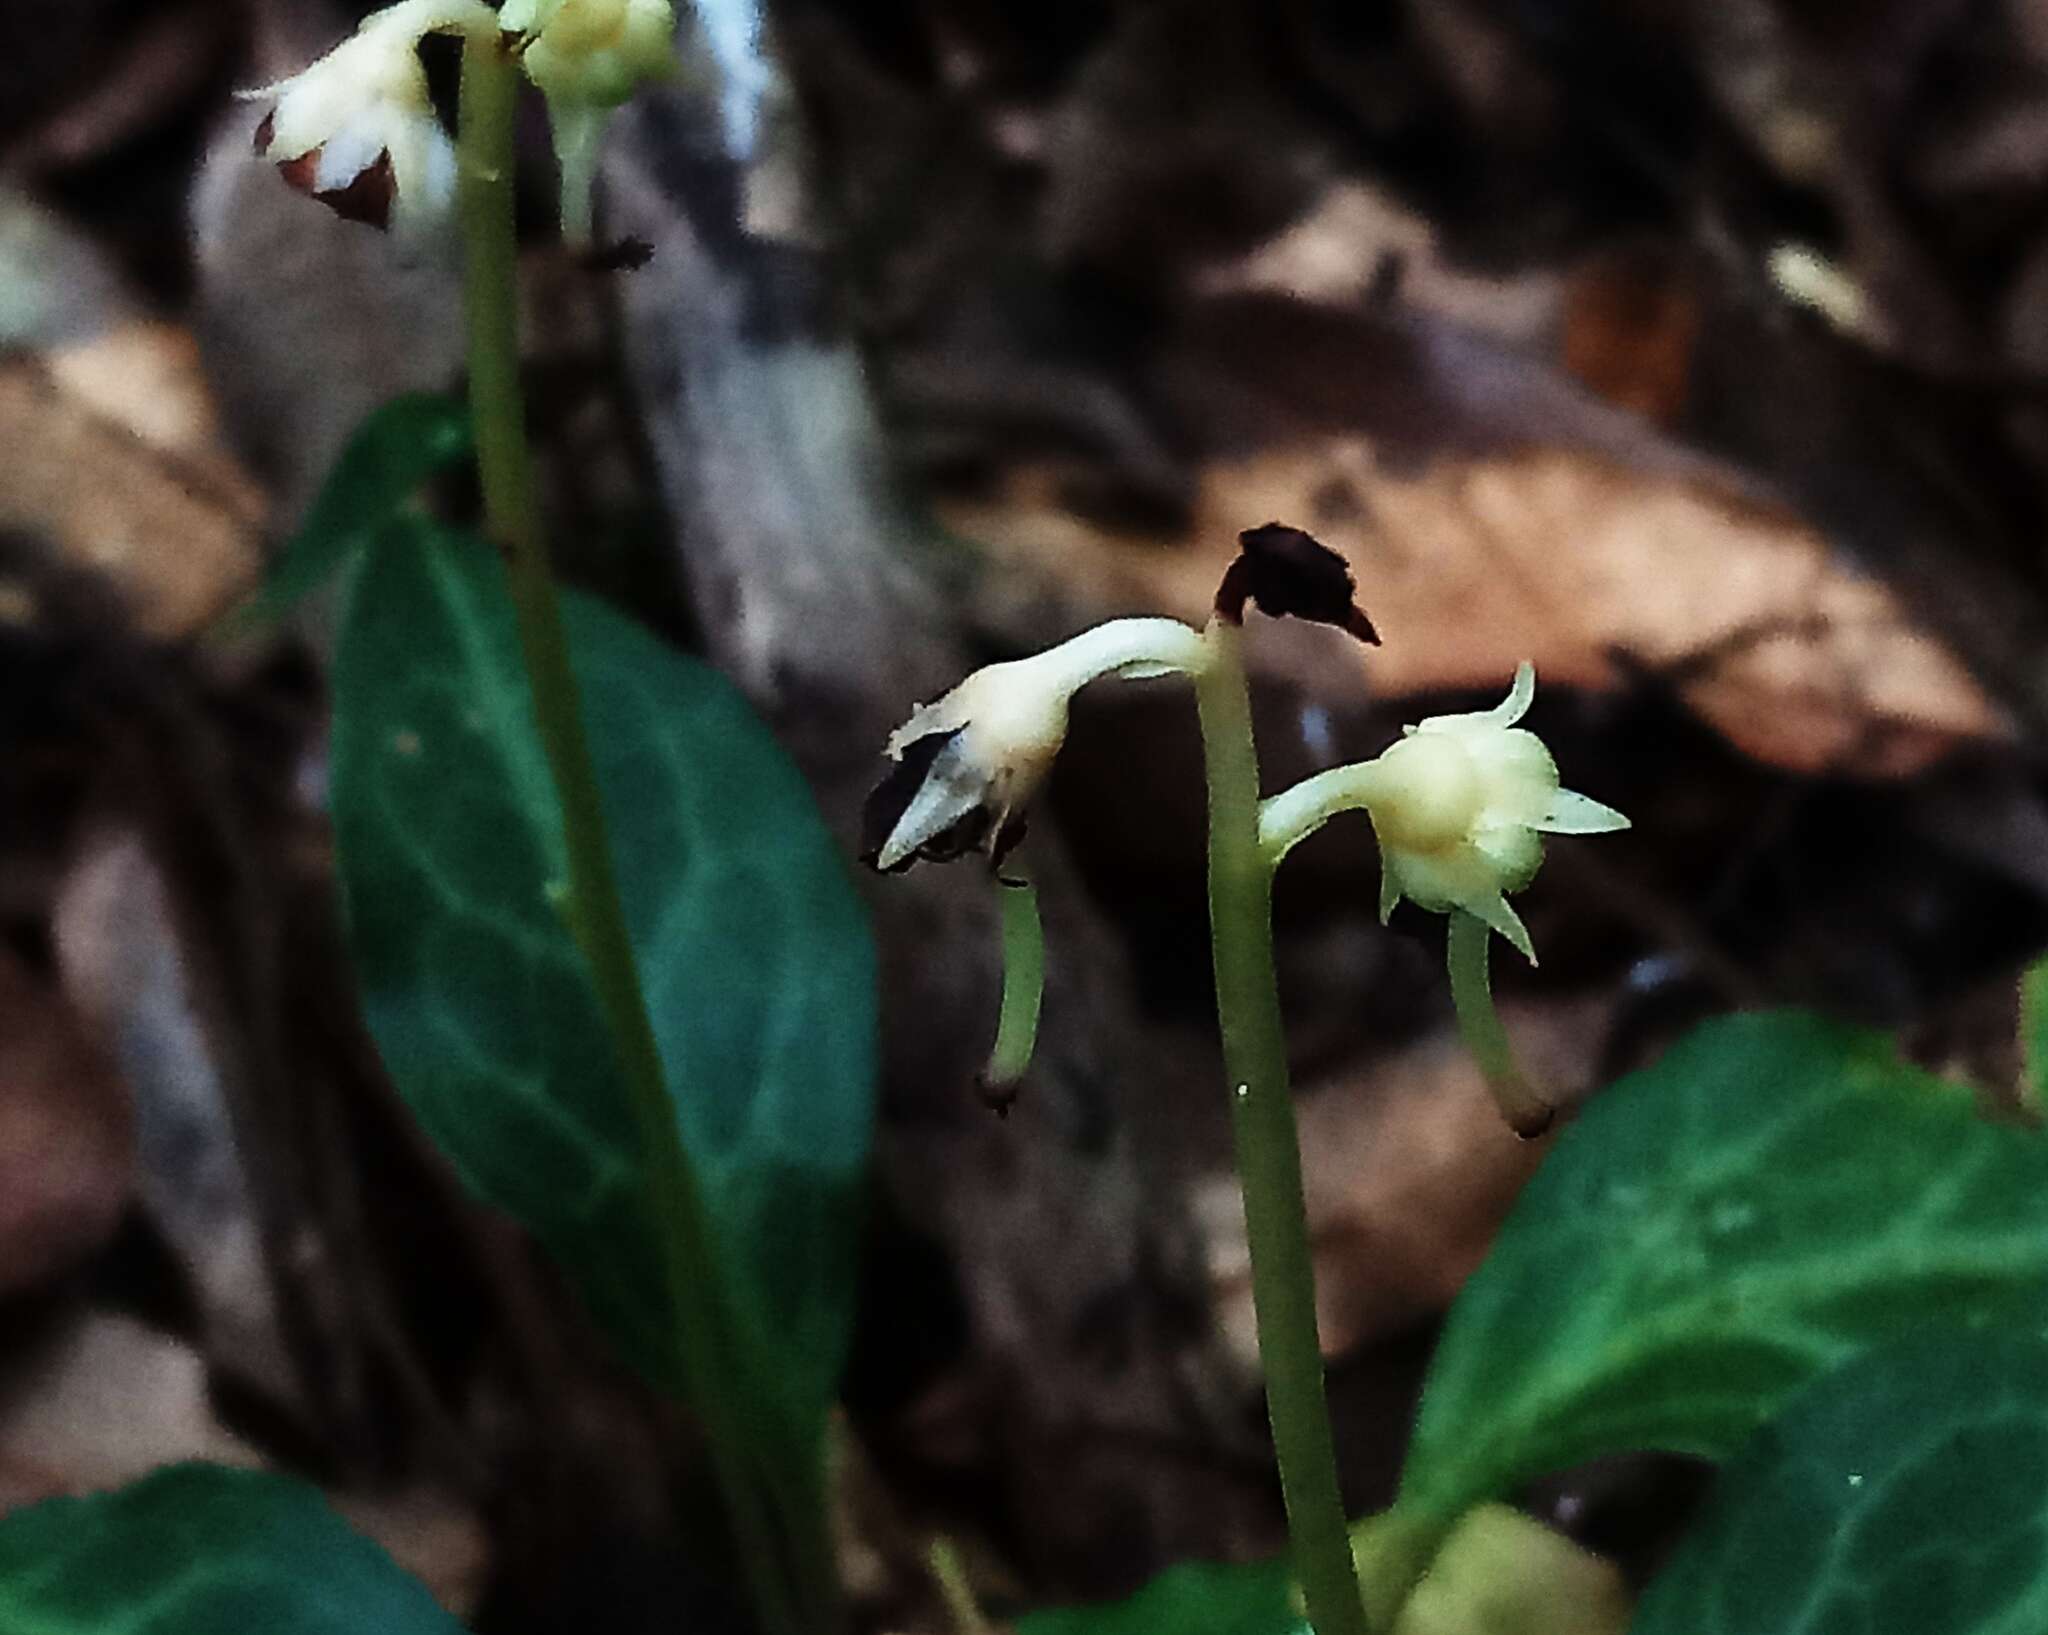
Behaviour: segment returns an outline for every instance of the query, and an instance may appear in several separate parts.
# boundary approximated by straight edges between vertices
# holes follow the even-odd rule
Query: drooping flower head
[[[973,673],[941,698],[920,708],[890,737],[886,751],[895,764],[869,797],[864,816],[863,857],[882,872],[895,872],[917,860],[944,861],[984,851],[997,863],[1022,835],[1025,805],[1049,772],[1066,735],[1071,698],[1089,682],[1109,675],[1129,679],[1200,671],[1210,659],[1199,632],[1170,618],[1112,620],[1033,657],[994,664]]]
[[[669,0],[506,0],[499,13],[501,27],[522,39],[521,62],[527,75],[546,97],[560,172],[564,235],[576,244],[590,241],[592,225],[592,194],[602,136],[611,114],[642,86],[673,74],[675,17]]]
[[[275,100],[256,132],[256,153],[276,164],[287,181],[350,219],[418,238],[446,217],[453,200],[456,174],[455,148],[434,110],[417,47],[426,33],[496,31],[497,15],[478,0],[405,0],[365,19],[354,34],[299,74],[244,95]]]

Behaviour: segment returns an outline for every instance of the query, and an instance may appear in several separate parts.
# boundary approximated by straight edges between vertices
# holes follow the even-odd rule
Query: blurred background
[[[1285,520],[1345,553],[1385,645],[1367,652],[1327,629],[1256,623],[1250,641],[1268,786],[1380,749],[1405,719],[1495,702],[1523,657],[1566,781],[1636,820],[1597,848],[1563,841],[1521,904],[1544,965],[1498,960],[1505,1016],[1535,1071],[1567,1101],[1592,1093],[1710,1013],[1793,1002],[1899,1031],[1915,1057],[2013,1097],[2017,973],[2047,940],[2048,14],[2024,0],[784,0],[706,0],[674,81],[615,122],[600,203],[608,267],[553,242],[545,119],[528,110],[527,376],[559,561],[737,679],[803,767],[849,854],[887,730],[966,671],[1124,612],[1201,616],[1240,528]],[[339,950],[323,800],[324,610],[266,635],[216,633],[297,522],[354,425],[390,395],[461,383],[453,262],[329,216],[250,155],[260,105],[234,99],[325,51],[365,9],[318,0],[4,0],[0,145],[0,1507],[106,1486],[191,1456],[304,1471],[484,1633],[729,1621],[689,1543],[702,1469],[688,1426],[626,1376],[516,1229],[466,1200],[378,1073]],[[883,1106],[862,1318],[846,1392],[844,1565],[864,1629],[939,1627],[922,1551],[943,1529],[997,1602],[1119,1595],[1172,1559],[1269,1554],[1279,1543],[1208,993],[1198,752],[1187,698],[1168,686],[1090,693],[1033,831],[1052,960],[1039,1062],[1011,1118],[992,1119],[972,1090],[996,1008],[994,902],[972,865],[868,882],[884,965]],[[1335,1404],[1352,1508],[1386,1502],[1435,1324],[1544,1149],[1508,1134],[1451,1032],[1438,923],[1408,907],[1383,931],[1369,834],[1338,823],[1290,861],[1276,905]],[[1669,1463],[1632,1462],[1527,1497],[1627,1566],[1641,1563],[1694,1484]]]

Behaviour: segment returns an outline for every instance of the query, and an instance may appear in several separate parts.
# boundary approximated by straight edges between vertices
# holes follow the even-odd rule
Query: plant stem
[[[994,1635],[993,1629],[979,1604],[958,1553],[948,1539],[936,1536],[928,1548],[927,1562],[953,1624],[955,1635]]]
[[[1283,1027],[1272,957],[1271,868],[1259,845],[1259,775],[1237,628],[1218,620],[1208,627],[1213,660],[1195,680],[1208,783],[1210,909],[1217,1001],[1247,1228],[1260,1356],[1293,1555],[1310,1622],[1319,1635],[1365,1635],[1364,1612],[1350,1552],[1326,1402],[1297,1134],[1288,1080]]]
[[[799,1635],[803,1629],[789,1575],[780,1569],[772,1500],[734,1415],[738,1379],[705,1204],[671,1104],[618,885],[568,641],[540,522],[519,377],[513,126],[519,78],[514,62],[495,35],[478,35],[465,42],[460,94],[458,156],[470,392],[487,534],[507,557],[508,579],[538,727],[562,813],[568,877],[567,918],[590,972],[638,1122],[651,1216],[660,1237],[678,1350],[690,1402],[704,1426],[717,1479],[730,1512],[756,1609],[770,1635]]]
[[[999,883],[1004,978],[997,1036],[984,1077],[985,1092],[995,1096],[1013,1090],[1028,1069],[1034,1050],[1044,981],[1044,945],[1035,884],[1020,874]]]

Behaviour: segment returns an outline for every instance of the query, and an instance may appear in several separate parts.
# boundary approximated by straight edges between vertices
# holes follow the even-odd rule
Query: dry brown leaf
[[[122,1314],[83,1312],[27,1352],[12,1354],[0,1383],[0,1512],[39,1500],[105,1491],[137,1480],[166,1465],[195,1460],[253,1469],[266,1463],[256,1450],[221,1424],[212,1409],[204,1360],[190,1345]],[[416,1487],[378,1495],[330,1494],[333,1503],[351,1523],[381,1544],[401,1566],[423,1580],[443,1606],[459,1618],[475,1610],[490,1560],[487,1536],[475,1509],[434,1488]]]
[[[414,1487],[377,1495],[329,1493],[334,1506],[351,1524],[381,1545],[401,1568],[422,1581],[444,1609],[465,1622],[476,1608],[488,1580],[493,1555],[488,1534],[475,1508],[445,1492],[431,1487]]]
[[[122,1485],[168,1463],[195,1459],[246,1466],[258,1464],[254,1451],[217,1422],[208,1399],[204,1362],[190,1346],[124,1315],[85,1313],[26,1357],[10,1358],[10,1376],[0,1383],[0,1508],[41,1498],[91,1492]]]
[[[110,1237],[130,1197],[133,1183],[131,1120],[127,1093],[111,1063],[86,1035],[68,1006],[10,954],[0,953],[0,1295],[35,1288],[84,1257]]]
[[[65,558],[108,575],[123,593],[141,628],[154,636],[175,637],[194,633],[248,589],[260,568],[264,502],[254,485],[223,449],[194,343],[187,332],[161,323],[126,323],[72,344],[0,361],[0,445],[8,450],[6,473],[0,480],[0,524],[52,541]]]
[[[1310,528],[1349,558],[1385,646],[1373,649],[1262,630],[1253,652],[1276,666],[1312,665],[1317,685],[1340,687],[1365,679],[1383,696],[1503,686],[1520,659],[1532,659],[1544,681],[1600,690],[1621,682],[1617,656],[1672,672],[1686,701],[1736,746],[1759,759],[1798,770],[1905,776],[1960,743],[2004,734],[2007,723],[1951,655],[1912,623],[1886,585],[1854,571],[1793,513],[1689,475],[1635,470],[1582,450],[1542,449],[1440,461],[1418,474],[1387,470],[1363,438],[1328,438],[1205,467],[1186,540],[1179,548],[1078,518],[1062,506],[1048,472],[1019,471],[1000,500],[949,502],[945,521],[988,546],[997,567],[994,595],[1017,596],[1016,583],[1056,584],[1088,614],[1144,608],[1202,619],[1240,528],[1278,518]]]

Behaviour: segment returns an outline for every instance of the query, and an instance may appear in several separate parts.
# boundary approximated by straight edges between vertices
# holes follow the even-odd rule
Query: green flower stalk
[[[1004,983],[996,1040],[981,1082],[984,1100],[1000,1115],[1006,1116],[1029,1065],[1035,1048],[1044,977],[1043,933],[1034,883],[1015,871],[1001,881],[1001,919],[1004,962]]]
[[[514,218],[514,117],[522,70],[543,89],[557,115],[609,108],[666,68],[672,19],[665,0],[514,0],[500,11],[473,0],[404,0],[364,20],[355,34],[302,73],[256,94],[276,99],[257,132],[258,153],[276,162],[287,180],[349,217],[423,238],[459,223],[471,402],[487,535],[502,552],[537,728],[561,811],[567,874],[562,907],[593,984],[639,1127],[648,1213],[659,1229],[676,1356],[732,1523],[737,1555],[765,1635],[829,1635],[841,1618],[822,1483],[783,1481],[762,1449],[714,1261],[712,1231],[699,1176],[681,1139],[633,946],[538,505],[520,380]],[[464,42],[458,133],[452,141],[433,113],[417,51],[426,34],[456,34]],[[595,126],[570,171],[569,228],[587,227]]]

